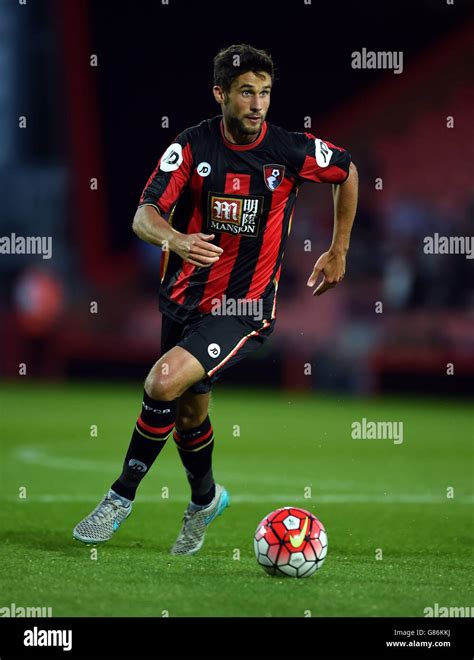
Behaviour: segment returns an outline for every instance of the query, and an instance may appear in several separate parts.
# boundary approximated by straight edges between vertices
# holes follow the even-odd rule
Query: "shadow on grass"
[[[0,541],[5,551],[8,547],[19,546],[28,549],[62,552],[66,552],[74,547],[72,543],[72,535],[59,531],[41,530],[40,532],[29,530],[5,530],[0,535]]]
[[[98,544],[86,544],[74,539],[71,530],[16,530],[5,530],[0,535],[0,543],[5,553],[9,549],[21,547],[25,550],[33,550],[59,554],[63,556],[77,557],[84,553],[89,553],[91,549],[96,548],[102,551],[107,549],[107,554],[122,554],[126,551],[134,552],[139,551],[146,553],[156,553],[161,555],[167,553],[169,548],[162,543],[158,546],[155,542],[148,539],[129,540],[125,539],[113,539],[110,543]]]
[[[23,563],[28,559],[34,561],[75,560],[90,559],[92,549],[96,548],[102,561],[109,559],[113,561],[115,566],[139,564],[144,568],[155,568],[177,578],[181,575],[189,576],[191,571],[196,579],[205,579],[212,575],[213,579],[230,579],[245,586],[250,581],[260,583],[293,582],[283,576],[270,577],[260,568],[251,556],[235,562],[225,549],[209,548],[193,556],[172,556],[169,551],[171,543],[157,543],[148,539],[128,540],[126,538],[114,539],[109,543],[94,545],[84,544],[72,538],[72,533],[68,530],[43,530],[39,531],[7,530],[0,534],[0,541],[4,558],[10,553]]]

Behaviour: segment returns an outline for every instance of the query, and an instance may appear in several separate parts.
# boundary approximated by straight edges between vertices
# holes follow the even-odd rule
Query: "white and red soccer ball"
[[[328,543],[326,531],[322,523],[310,512],[297,507],[285,507],[272,512],[263,519],[257,528],[254,539],[254,547],[257,561],[268,574],[275,575],[283,575],[295,577],[309,577],[323,565],[327,553]]]

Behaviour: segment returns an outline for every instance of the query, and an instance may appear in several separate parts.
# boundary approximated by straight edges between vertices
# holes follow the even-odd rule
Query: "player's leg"
[[[175,430],[173,436],[191,488],[191,500],[197,505],[208,505],[215,495],[215,486],[212,473],[212,453],[214,445],[213,431],[208,412],[211,392],[197,393],[189,389],[178,398]]]
[[[207,504],[213,497],[211,459],[213,444],[212,427],[208,415],[209,395],[212,383],[225,371],[260,347],[268,338],[273,330],[274,320],[258,322],[241,317],[225,316],[215,316],[210,314],[204,317],[198,322],[190,326],[178,341],[178,346],[185,348],[203,365],[205,377],[191,386],[179,399],[177,409],[176,431],[174,435],[185,469],[193,475],[198,475],[198,480],[190,478],[192,493],[192,501],[198,504]]]
[[[182,528],[172,549],[172,554],[194,554],[202,547],[207,526],[216,516],[221,514],[229,503],[228,493],[223,487],[213,482],[211,457],[213,444],[212,428],[208,416],[204,418],[205,407],[197,396],[201,392],[209,391],[212,383],[224,371],[255,350],[264,343],[273,330],[273,323],[265,320],[260,323],[238,317],[208,315],[190,329],[178,342],[196,356],[204,367],[206,374],[206,378],[192,386],[190,391],[180,398],[182,419],[177,422],[174,436],[180,449],[180,455],[188,475],[192,490],[192,499],[185,511]]]
[[[88,543],[106,542],[131,512],[137,488],[163,448],[175,424],[176,412],[176,399],[194,383],[202,379],[205,374],[203,367],[197,359],[184,348],[176,346],[165,353],[153,366],[145,382],[141,413],[137,420],[123,465],[122,472],[94,511],[77,525],[72,533],[75,539]]]
[[[185,512],[182,527],[171,551],[174,554],[194,554],[202,547],[207,526],[228,506],[229,500],[227,490],[214,482],[212,467],[212,453],[214,444],[213,431],[208,412],[210,396],[210,384],[204,381],[195,385],[183,394],[178,401],[174,439],[191,488],[191,500]]]
[[[139,484],[152,465],[163,448],[174,427],[176,417],[177,399],[188,387],[204,376],[204,370],[196,358],[183,348],[176,346],[166,353],[155,363],[146,379],[141,413],[137,420],[123,466],[123,471],[111,487],[113,491],[122,497],[133,502]]]

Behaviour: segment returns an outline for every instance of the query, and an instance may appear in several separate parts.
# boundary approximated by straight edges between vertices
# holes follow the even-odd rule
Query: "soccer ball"
[[[254,539],[254,548],[257,561],[267,573],[301,578],[310,576],[323,565],[327,552],[328,543],[326,531],[322,523],[310,512],[296,507],[283,507],[266,516],[257,527]]]

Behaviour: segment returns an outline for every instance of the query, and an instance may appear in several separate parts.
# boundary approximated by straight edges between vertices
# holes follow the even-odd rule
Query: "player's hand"
[[[214,234],[194,233],[196,234],[182,234],[175,240],[170,248],[180,256],[184,261],[199,267],[205,267],[210,266],[218,260],[224,249],[211,243],[215,236]]]
[[[320,295],[329,289],[334,287],[343,279],[345,272],[345,264],[346,260],[345,253],[341,252],[334,252],[330,250],[320,256],[315,265],[312,273],[307,282],[307,286],[314,286],[322,272],[323,279],[317,288],[313,291],[313,295]]]

